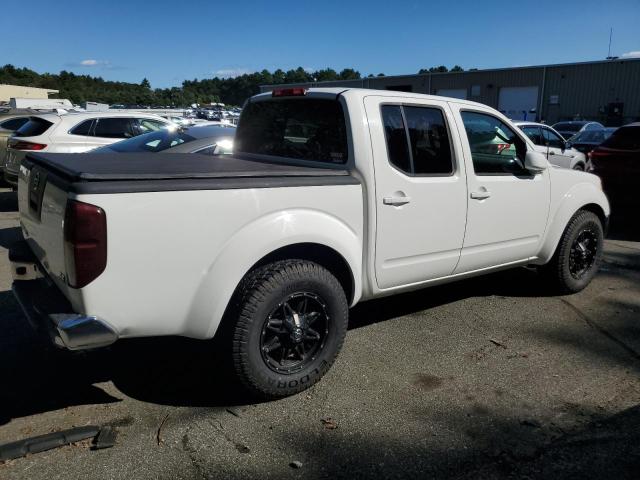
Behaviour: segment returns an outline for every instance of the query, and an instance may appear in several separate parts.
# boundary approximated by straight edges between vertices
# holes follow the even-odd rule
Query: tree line
[[[220,102],[231,105],[242,105],[247,98],[258,93],[260,85],[273,84],[298,83],[358,79],[362,78],[360,72],[349,68],[339,71],[329,68],[312,71],[308,71],[300,67],[286,71],[279,69],[272,72],[266,69],[259,72],[249,73],[233,77],[185,80],[180,87],[162,88],[153,88],[145,77],[139,84],[134,83],[104,80],[101,76],[80,75],[64,70],[57,74],[45,73],[41,74],[27,68],[18,68],[9,64],[0,68],[0,83],[59,90],[58,98],[67,98],[76,104],[91,101],[112,104],[186,107],[195,103],[201,104]],[[437,72],[448,71],[447,67],[442,66],[422,69],[417,73]],[[461,67],[455,66],[450,71],[464,71]],[[382,72],[376,76],[385,76]]]

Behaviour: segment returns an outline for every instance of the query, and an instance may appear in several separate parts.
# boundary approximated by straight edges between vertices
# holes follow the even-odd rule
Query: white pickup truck
[[[346,335],[349,307],[366,300],[518,266],[539,266],[546,281],[564,293],[580,291],[594,278],[602,252],[604,231],[611,210],[598,178],[590,174],[552,167],[526,136],[499,112],[478,103],[418,94],[358,89],[309,89],[289,88],[255,96],[246,103],[237,131],[234,156],[216,159],[192,154],[30,154],[21,164],[18,189],[21,226],[26,242],[9,251],[15,274],[14,291],[29,319],[49,326],[56,344],[72,350],[106,346],[122,338],[170,335],[219,340],[242,384],[252,393],[269,399],[297,393],[318,381],[335,360]]]

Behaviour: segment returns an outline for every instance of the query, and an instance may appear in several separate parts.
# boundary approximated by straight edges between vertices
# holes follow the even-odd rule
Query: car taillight
[[[37,151],[42,150],[48,146],[45,144],[41,144],[32,142],[20,141],[13,140],[9,143],[9,147],[16,150],[22,150]]]
[[[510,149],[508,148],[512,145],[508,144],[496,144],[497,153],[499,154],[503,152],[505,150]]]
[[[82,288],[98,277],[106,269],[107,253],[107,240],[106,215],[103,209],[94,205],[72,200],[68,200],[66,209],[64,223],[65,260],[68,284],[74,288]]]
[[[299,88],[286,88],[274,89],[272,92],[272,97],[279,97],[300,96],[305,96],[308,90],[304,88]]]

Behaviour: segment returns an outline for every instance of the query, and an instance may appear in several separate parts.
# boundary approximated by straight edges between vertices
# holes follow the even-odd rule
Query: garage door
[[[437,91],[437,95],[442,96],[460,99],[466,99],[467,97],[467,90],[465,89],[438,89]]]
[[[536,121],[536,111],[538,100],[538,86],[530,86],[528,87],[502,87],[499,91],[499,95],[498,110],[504,114],[509,118],[515,120],[523,120]]]

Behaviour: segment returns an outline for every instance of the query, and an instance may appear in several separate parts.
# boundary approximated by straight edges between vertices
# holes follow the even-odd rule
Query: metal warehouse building
[[[302,84],[292,84],[287,86],[318,87],[350,87],[413,92],[447,96],[481,102],[499,110],[512,119],[541,120],[551,124],[561,120],[580,119],[597,120],[608,126],[616,126],[640,120],[640,59],[616,59],[602,61],[455,72],[362,78],[357,80],[318,82]],[[270,91],[283,85],[261,86],[261,91]]]

